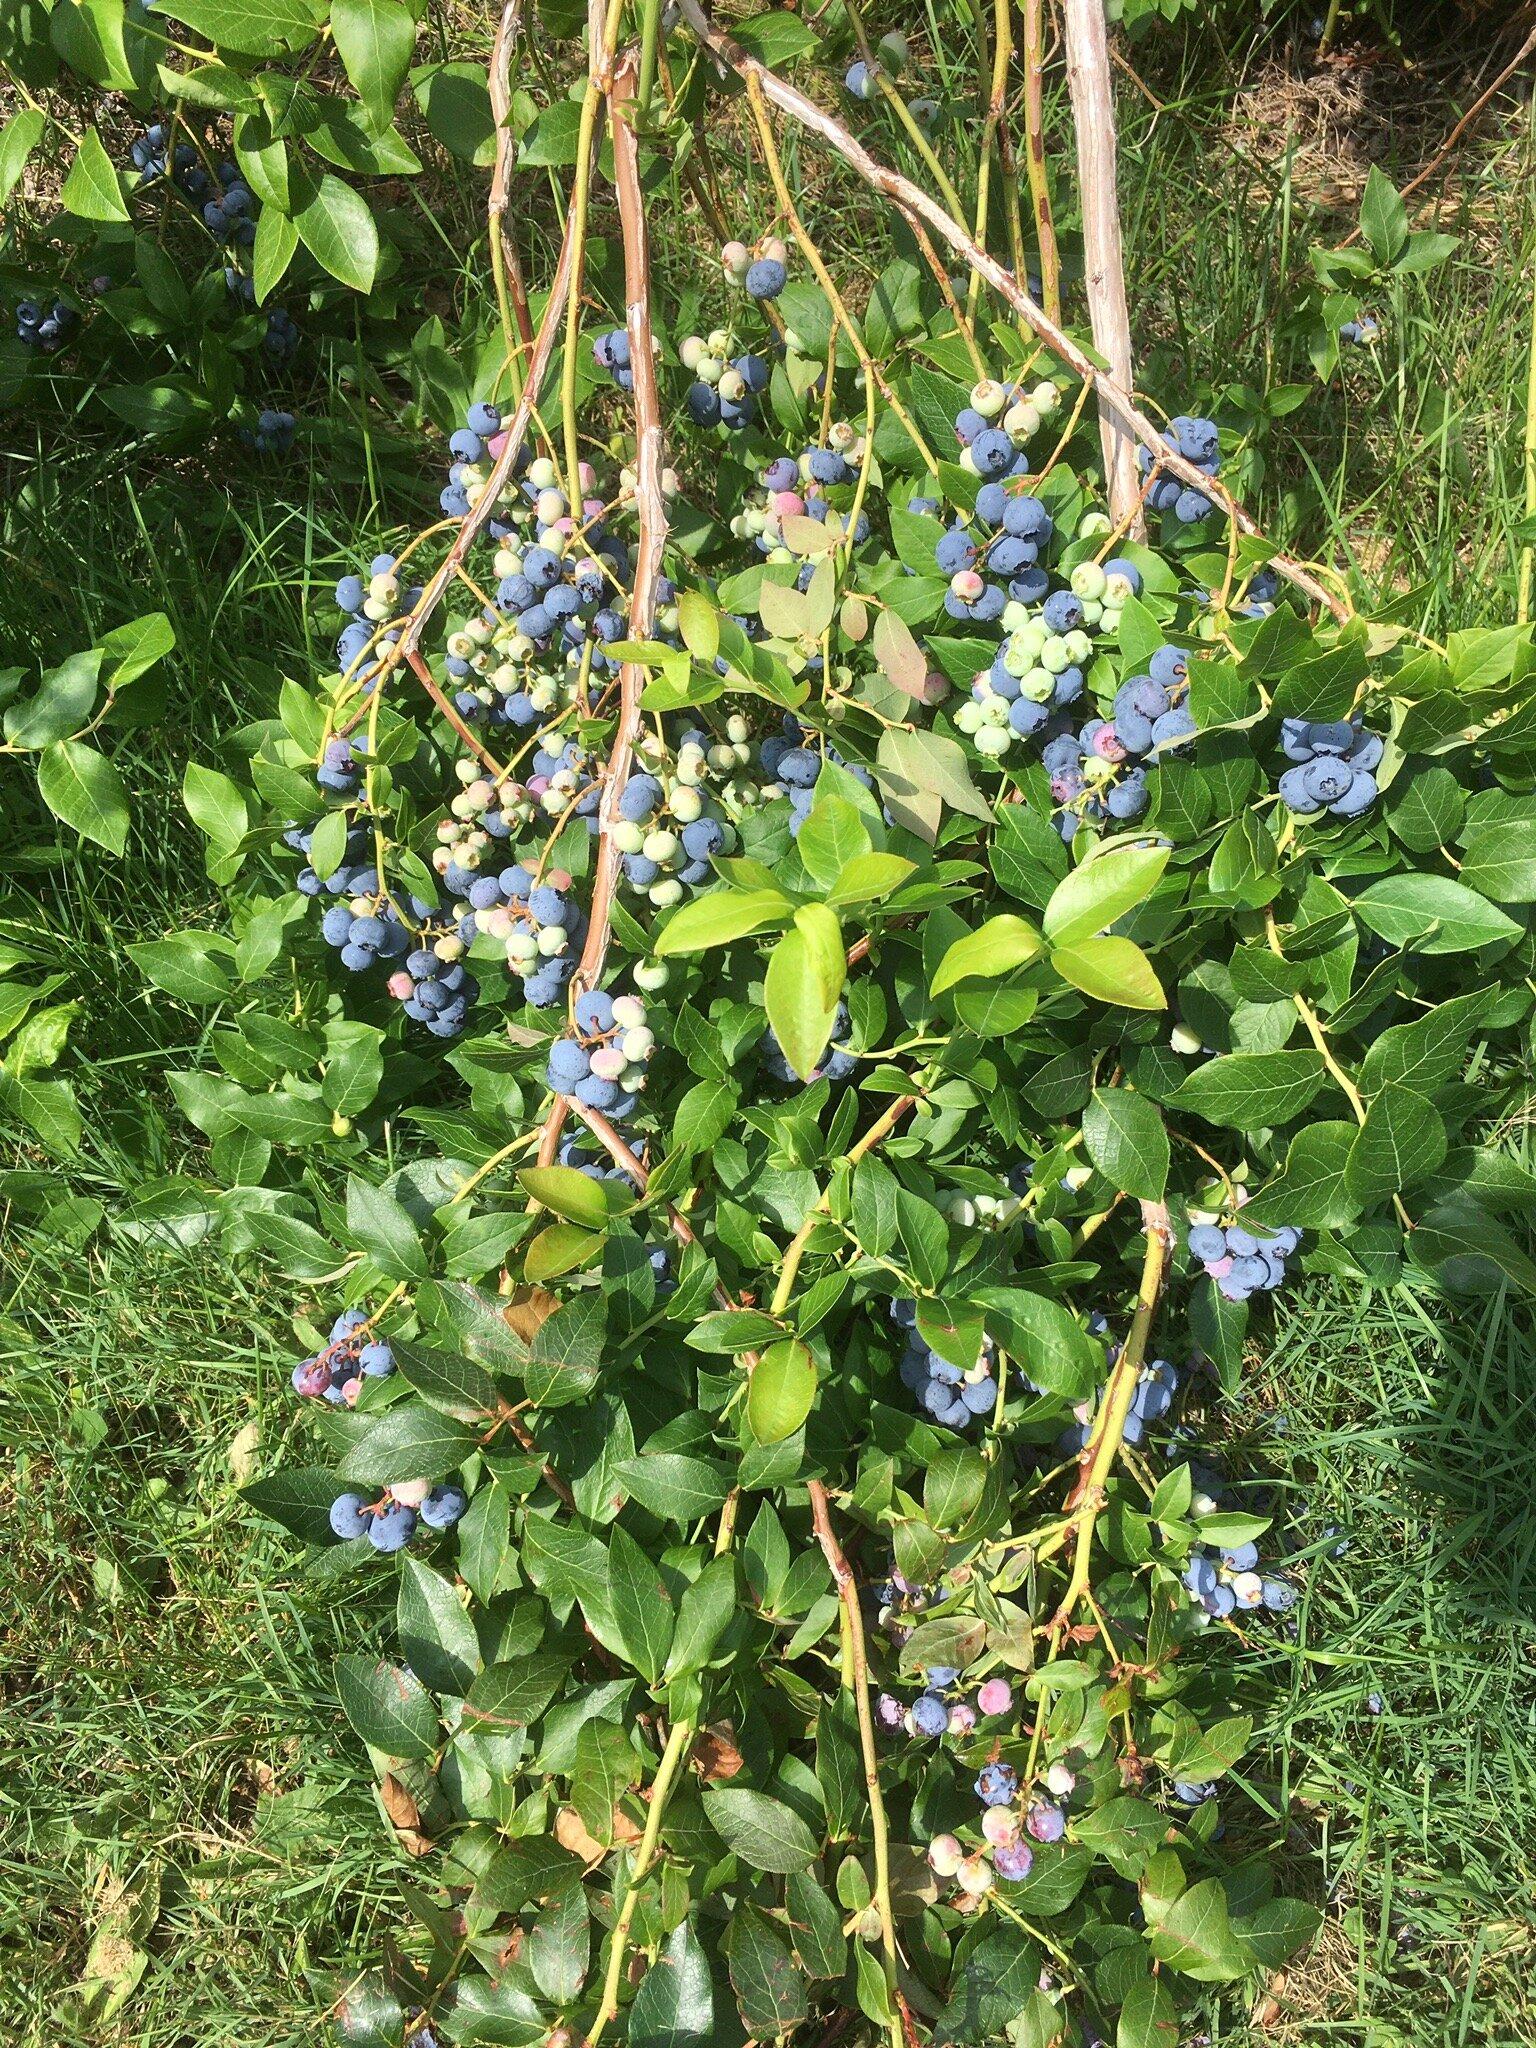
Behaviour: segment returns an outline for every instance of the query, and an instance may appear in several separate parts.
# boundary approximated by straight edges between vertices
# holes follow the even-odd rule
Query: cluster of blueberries
[[[80,326],[80,313],[65,301],[55,299],[47,307],[34,300],[19,301],[15,311],[16,337],[25,346],[45,354],[54,354],[67,345]]]
[[[790,830],[796,837],[814,805],[816,785],[825,759],[846,771],[869,790],[874,788],[872,773],[861,764],[847,760],[835,747],[826,746],[824,752],[807,744],[809,736],[791,712],[782,715],[780,732],[763,740],[759,753],[765,797],[787,796],[791,811]]]
[[[844,87],[853,98],[870,102],[877,94],[879,76],[898,77],[909,61],[910,52],[906,37],[898,31],[891,31],[881,37],[872,60],[860,59],[850,65],[844,77]]]
[[[1186,1373],[1168,1359],[1155,1358],[1142,1364],[1123,1428],[1124,1441],[1135,1447],[1143,1443],[1150,1428],[1168,1419]],[[1074,1413],[1074,1420],[1058,1437],[1056,1449],[1062,1456],[1074,1456],[1084,1448],[1090,1435],[1093,1419],[1093,1402],[1084,1402]],[[1104,1317],[1096,1315],[1089,1320],[1090,1335],[1106,1336],[1108,1327]],[[1106,1373],[1119,1358],[1120,1346],[1113,1342],[1106,1344]]]
[[[317,1354],[301,1361],[292,1371],[293,1390],[305,1398],[323,1398],[335,1405],[354,1406],[365,1377],[388,1377],[395,1369],[394,1355],[387,1340],[371,1335],[371,1319],[361,1310],[346,1310],[334,1320],[326,1346]]]
[[[1247,1229],[1239,1221],[1224,1226],[1215,1220],[1193,1224],[1187,1236],[1191,1257],[1199,1261],[1224,1298],[1236,1302],[1245,1301],[1255,1292],[1273,1292],[1284,1282],[1287,1261],[1300,1246],[1302,1231],[1288,1225],[1269,1231]]]
[[[579,517],[573,514],[552,458],[531,456],[521,447],[485,530],[496,544],[494,602],[456,624],[448,635],[446,668],[462,718],[521,729],[532,728],[571,699],[584,668],[601,677],[617,667],[605,649],[624,635],[633,565],[627,545],[606,523],[607,503],[596,491],[596,473],[589,463],[581,464]],[[439,503],[446,515],[462,519],[481,502],[506,443],[498,407],[483,401],[469,407],[466,425],[449,440],[453,459]],[[657,585],[658,633],[664,638],[675,631],[675,589],[665,577]],[[633,487],[627,472],[621,480],[621,495]]]
[[[329,1512],[330,1528],[339,1539],[348,1540],[366,1536],[374,1549],[388,1555],[404,1549],[417,1532],[418,1522],[436,1531],[452,1530],[468,1508],[467,1496],[457,1487],[417,1480],[390,1486],[380,1498],[370,1503],[356,1492],[344,1492],[333,1503]]]
[[[423,1024],[434,1037],[458,1037],[466,1027],[470,1009],[480,993],[478,984],[461,963],[465,944],[451,926],[434,925],[432,907],[418,897],[408,897],[409,923],[394,902],[376,891],[327,908],[321,919],[321,936],[338,950],[342,964],[351,972],[363,972],[380,963],[392,967],[386,988],[413,1021]]]
[[[1364,313],[1357,318],[1345,321],[1338,330],[1338,341],[1352,345],[1367,345],[1377,341],[1380,333],[1379,322],[1372,316]]]
[[[957,1430],[967,1430],[978,1416],[990,1415],[996,1408],[998,1388],[993,1372],[994,1353],[990,1338],[985,1340],[974,1366],[965,1371],[928,1346],[916,1328],[917,1305],[914,1301],[900,1297],[890,1303],[890,1319],[907,1333],[898,1372],[904,1385],[917,1396],[920,1407],[931,1419]]]
[[[769,235],[752,250],[739,240],[726,241],[721,250],[721,263],[727,277],[742,287],[749,296],[758,301],[773,300],[782,293],[788,281],[788,248],[781,238]]]
[[[387,891],[372,856],[369,835],[360,826],[350,829],[341,865],[323,883],[310,865],[300,869],[295,886],[306,897],[328,894],[339,899],[325,909],[320,922],[321,936],[338,951],[342,965],[355,974],[381,964],[390,970],[386,988],[412,1020],[423,1024],[433,1036],[447,1039],[461,1035],[479,990],[462,963],[467,946],[456,922],[444,921],[426,900],[409,893],[398,903]],[[314,828],[294,826],[284,832],[284,842],[301,855],[310,853]],[[346,746],[346,741],[332,741],[330,747]]]
[[[1110,719],[1090,718],[1078,731],[1055,734],[1041,747],[1042,762],[1050,776],[1058,830],[1070,842],[1080,820],[1133,822],[1145,813],[1150,799],[1147,770],[1166,751],[1188,741],[1198,729],[1187,703],[1188,656],[1177,648],[1166,644],[1151,655],[1146,673],[1129,677],[1117,691]]]
[[[771,369],[765,356],[746,350],[732,357],[729,331],[717,328],[706,337],[690,334],[681,345],[679,358],[694,378],[685,395],[685,404],[693,424],[706,428],[719,424],[733,432],[745,431],[756,419],[756,400],[768,387]],[[615,340],[627,340],[621,333]]]
[[[1326,813],[1345,820],[1361,816],[1378,797],[1378,786],[1374,772],[1382,758],[1385,743],[1379,735],[1366,732],[1353,720],[1318,722],[1289,717],[1282,722],[1281,743],[1287,759],[1296,764],[1281,775],[1278,785],[1279,795],[1293,813],[1307,818]]]
[[[597,989],[579,994],[574,1006],[574,1033],[556,1039],[549,1052],[546,1080],[550,1089],[616,1121],[626,1120],[633,1113],[646,1082],[648,1064],[655,1047],[655,1036],[646,1021],[647,1009],[640,997],[630,994],[613,995]]]
[[[838,510],[827,492],[853,482],[863,451],[862,435],[847,421],[834,421],[828,428],[826,443],[804,447],[798,457],[787,453],[773,457],[759,472],[759,484],[730,522],[734,537],[751,540],[770,563],[797,564],[796,588],[807,589],[817,563],[812,551],[792,545],[787,522],[808,517],[840,539],[850,537],[855,547],[867,540],[872,529],[868,513],[861,509],[855,518]],[[809,673],[820,674],[820,656],[807,663]],[[735,620],[750,634],[756,629],[753,620]]]
[[[444,872],[445,884],[455,896],[465,897],[468,909],[457,921],[458,937],[467,944],[480,932],[504,945],[509,968],[521,979],[523,999],[536,1008],[550,1008],[562,999],[576,964],[586,927],[583,909],[573,893],[572,877],[564,869],[551,869],[540,879],[521,862],[512,862],[498,873],[470,873],[450,863]]]
[[[261,203],[233,161],[221,158],[209,173],[192,144],[180,144],[169,155],[167,126],[156,122],[130,144],[130,158],[142,184],[168,177],[172,189],[188,202],[216,243],[237,250],[251,250],[255,240]],[[252,452],[282,456],[292,446],[294,422],[290,414],[269,409],[262,411],[254,428],[242,427],[239,438]],[[285,366],[294,356],[300,337],[298,326],[284,306],[269,307],[262,343],[263,352],[274,366]],[[223,273],[229,297],[245,312],[257,309],[254,278],[228,262]]]
[[[372,558],[366,578],[354,572],[341,576],[334,590],[335,603],[347,620],[336,642],[336,658],[342,674],[366,696],[377,682],[383,650],[396,643],[400,633],[390,623],[402,609],[409,610],[421,596],[421,586],[402,586],[397,573],[398,557],[385,551]]]
[[[1298,1594],[1289,1579],[1260,1572],[1258,1547],[1251,1541],[1224,1547],[1197,1547],[1181,1577],[1193,1603],[1212,1619],[1224,1619],[1236,1611],[1251,1611],[1261,1608],[1280,1615],[1291,1610]]]
[[[1167,445],[1204,473],[1214,478],[1220,472],[1220,434],[1216,422],[1181,414],[1172,419],[1162,435]],[[1152,509],[1169,513],[1178,524],[1192,525],[1206,518],[1214,508],[1213,499],[1174,475],[1157,475],[1146,496]],[[1149,475],[1157,464],[1150,450],[1142,448],[1138,451],[1141,474]]]
[[[295,414],[283,409],[261,408],[254,426],[243,424],[238,428],[238,437],[242,446],[257,454],[282,456],[293,446],[296,428]]]
[[[709,735],[691,731],[679,746],[670,787],[657,775],[644,772],[630,776],[618,800],[619,817],[612,834],[622,856],[626,882],[658,907],[668,907],[711,878],[713,858],[735,846],[733,827],[698,787],[708,767]],[[742,752],[750,759],[750,749],[743,739]],[[746,733],[745,721],[733,721]]]

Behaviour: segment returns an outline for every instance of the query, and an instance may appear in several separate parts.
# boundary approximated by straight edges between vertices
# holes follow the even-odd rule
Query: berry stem
[[[787,1308],[810,1237],[827,1209],[831,1185],[831,1180],[800,1226],[787,1249],[770,1306],[769,1314],[780,1317]],[[839,1163],[852,1167],[884,1141],[900,1120],[918,1101],[917,1095],[905,1095],[897,1098]]]
[[[828,1494],[820,1480],[810,1480],[807,1487],[812,1513],[813,1527],[835,1585],[842,1610],[845,1644],[851,1653],[844,1661],[844,1684],[854,1695],[870,1815],[875,1879],[874,1896],[881,1929],[893,2048],[902,2048],[914,2035],[897,1980],[897,1946],[890,1883],[888,1826],[880,1783],[865,1639],[855,1576],[832,1526]]]
[[[1060,260],[1053,219],[1045,154],[1043,96],[1044,49],[1044,0],[1023,0],[1024,42],[1024,114],[1026,169],[1040,261],[1043,306],[1050,320],[1061,323]],[[1024,274],[1015,256],[1016,272]]]
[[[1049,1628],[1053,1643],[1067,1626],[1088,1585],[1094,1527],[1104,1504],[1106,1482],[1123,1442],[1124,1433],[1164,1278],[1171,1241],[1166,1209],[1162,1203],[1142,1203],[1147,1238],[1137,1304],[1122,1351],[1109,1380],[1104,1399],[1080,1459],[1078,1477],[1063,1506],[1075,1531],[1072,1574]],[[1040,1562],[1057,1546],[1041,1547]]]

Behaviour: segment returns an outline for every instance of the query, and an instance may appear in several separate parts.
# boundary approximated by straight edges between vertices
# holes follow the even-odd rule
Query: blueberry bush
[[[517,114],[526,165],[571,169],[559,255],[531,293],[503,236],[511,153],[494,163],[488,236],[493,331],[439,451],[436,513],[412,539],[368,535],[316,619],[335,656],[184,785],[228,919],[134,949],[151,985],[210,1012],[209,1063],[170,1076],[182,1111],[208,1138],[226,1250],[298,1286],[290,1452],[246,1496],[310,1547],[302,1570],[343,1603],[392,1589],[393,1630],[337,1660],[336,1687],[399,1841],[422,1860],[413,1932],[336,2006],[352,2041],[673,2044],[775,2039],[1170,2048],[1188,2018],[1309,1941],[1317,1915],[1276,1886],[1286,1799],[1256,1776],[1233,1648],[1292,1625],[1309,1547],[1219,1447],[1269,1297],[1299,1269],[1350,1287],[1405,1275],[1431,1296],[1536,1284],[1510,1217],[1536,1190],[1486,1134],[1523,1088],[1532,1004],[1536,719],[1524,627],[1425,636],[1269,542],[1231,495],[1232,430],[1189,411],[1151,422],[1028,294],[1019,180],[999,177],[1002,264],[949,204],[901,43],[769,13],[721,34],[685,0],[680,15],[597,7],[580,95]],[[267,57],[309,46],[322,14],[249,11],[177,0],[175,17],[205,38],[238,130],[232,173],[181,191],[225,250],[276,218],[321,261],[313,199],[289,214],[254,172],[245,87],[273,111]],[[753,156],[757,212],[662,266],[654,188],[715,127]],[[885,267],[863,277],[801,217],[786,149],[790,138],[892,206]],[[415,46],[405,7],[375,0],[329,18],[365,131],[387,136]],[[1134,502],[1101,503],[1093,401],[1142,448]],[[439,66],[449,104],[503,99],[517,12],[508,10],[486,86]],[[174,184],[180,147],[162,122],[143,141]],[[323,130],[294,117],[294,176]],[[890,169],[893,135],[928,185]]]

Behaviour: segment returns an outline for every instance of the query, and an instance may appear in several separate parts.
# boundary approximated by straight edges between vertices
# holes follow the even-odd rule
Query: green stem
[[[1536,281],[1533,281],[1531,329],[1529,350],[1523,454],[1525,491],[1524,509],[1527,522],[1536,520]],[[1522,549],[1520,560],[1517,619],[1522,624],[1530,620],[1532,608],[1533,587],[1536,583],[1536,546],[1528,539]],[[1533,143],[1536,143],[1536,90],[1532,90],[1531,125]]]

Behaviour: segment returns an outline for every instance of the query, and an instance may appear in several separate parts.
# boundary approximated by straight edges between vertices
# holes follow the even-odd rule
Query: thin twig
[[[621,221],[626,283],[626,322],[630,348],[636,436],[636,509],[638,540],[634,561],[628,630],[630,639],[646,641],[653,632],[656,596],[668,526],[662,483],[665,451],[653,345],[649,240],[633,122],[638,60],[632,51],[617,65],[608,89],[615,186]],[[645,670],[628,660],[620,667],[618,715],[603,775],[599,809],[598,843],[586,940],[569,988],[571,998],[600,984],[611,938],[613,905],[623,858],[613,834],[640,729]],[[566,1097],[557,1095],[546,1120],[539,1159],[545,1165],[553,1158],[566,1117]]]

